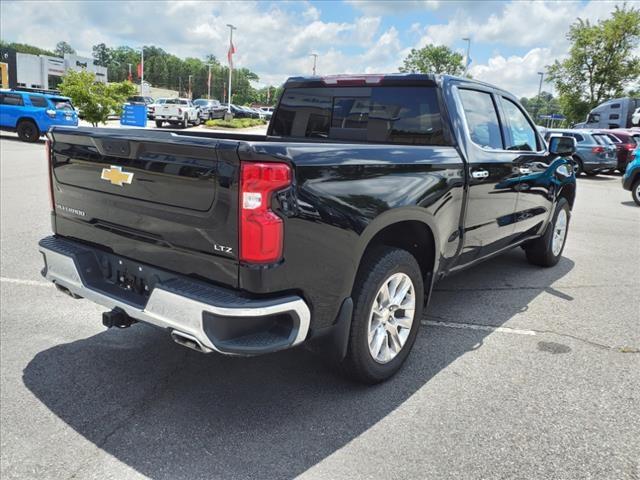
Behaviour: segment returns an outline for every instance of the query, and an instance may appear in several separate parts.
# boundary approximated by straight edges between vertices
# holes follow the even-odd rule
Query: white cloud
[[[525,96],[530,97],[537,94],[539,82],[539,71],[545,71],[545,65],[549,64],[551,57],[551,50],[547,48],[534,48],[523,56],[511,56],[507,58],[500,55],[492,57],[487,64],[472,66],[470,72],[474,79],[480,80],[495,84],[519,97]],[[543,90],[550,91],[552,86],[543,83]]]
[[[438,0],[347,0],[346,3],[368,15],[392,15],[405,12],[424,10],[437,10],[442,3]]]
[[[181,2],[161,0],[155,2],[125,1],[49,2],[44,10],[41,2],[2,0],[0,4],[0,32],[3,40],[24,42],[52,49],[57,41],[66,40],[81,54],[91,56],[91,46],[103,42],[110,46],[128,45],[135,48],[144,44],[155,45],[179,56],[203,57],[211,52],[224,62],[228,45],[228,23],[235,24],[234,40],[237,50],[236,65],[249,68],[259,75],[262,83],[279,83],[289,76],[310,74],[312,66],[311,52],[319,53],[318,73],[396,72],[411,47],[420,47],[427,43],[444,44],[459,50],[462,37],[471,36],[472,73],[475,77],[512,89],[518,96],[537,92],[537,71],[567,53],[568,45],[565,36],[570,24],[579,16],[593,21],[608,16],[618,2],[593,1],[587,2],[489,2],[416,0],[402,1],[371,0],[363,1],[347,1],[353,8],[345,8],[336,3],[233,1],[203,2],[199,1]],[[490,59],[481,65],[478,61],[480,49],[494,49]],[[505,55],[505,48],[519,47],[519,55]],[[339,7],[345,12],[345,17],[334,20]],[[331,10],[332,20],[323,15],[322,9]],[[435,20],[433,15],[449,18],[447,22]],[[29,28],[24,28],[23,18],[29,18]],[[403,15],[402,24],[393,20]]]

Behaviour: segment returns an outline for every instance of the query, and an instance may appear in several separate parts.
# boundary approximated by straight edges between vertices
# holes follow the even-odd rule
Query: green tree
[[[103,43],[92,46],[92,54],[98,65],[106,67],[110,64],[112,57],[112,53],[110,49]]]
[[[445,46],[428,45],[420,49],[412,49],[410,53],[404,61],[404,64],[398,69],[402,72],[447,74],[454,75],[462,75],[464,72],[463,56],[456,52]]]
[[[93,74],[86,71],[74,71],[70,70],[65,73],[62,81],[58,87],[62,94],[71,98],[75,106],[81,110],[85,119],[95,126],[99,123],[105,123],[109,115],[120,111],[126,98],[134,94],[136,90],[135,86],[128,81],[108,83],[97,82]]]
[[[572,42],[568,58],[561,61],[556,60],[547,70],[548,77],[553,83],[559,94],[559,101],[564,114],[571,123],[582,120],[591,109],[608,99],[624,95],[625,88],[640,77],[640,58],[632,54],[640,39],[640,9],[628,8],[626,4],[621,7],[617,5],[611,17],[594,25],[587,21],[579,19],[571,26],[567,38]]]
[[[54,52],[56,56],[58,56],[62,57],[66,54],[76,54],[75,48],[74,50],[71,46],[71,45],[64,41],[59,41],[56,45]]]

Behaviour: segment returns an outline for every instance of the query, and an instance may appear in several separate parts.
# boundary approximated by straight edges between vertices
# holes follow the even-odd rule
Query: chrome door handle
[[[474,170],[473,172],[472,170],[471,176],[475,179],[481,179],[488,178],[489,176],[489,172],[486,170]]]

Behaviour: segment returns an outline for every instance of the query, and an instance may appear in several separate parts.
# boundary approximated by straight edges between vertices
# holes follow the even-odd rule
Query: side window
[[[608,119],[615,120],[619,119],[619,114],[610,114]]]
[[[587,120],[587,123],[598,123],[600,120],[600,113],[590,113]]]
[[[614,104],[612,104],[610,108],[613,109],[619,109],[621,105],[618,103]]]
[[[47,100],[43,97],[37,96],[29,96],[29,99],[32,105],[35,107],[47,108],[48,106]]]
[[[584,141],[584,137],[582,135],[576,133],[572,134],[574,138],[575,138],[577,142],[582,142]]]
[[[508,99],[503,97],[502,104],[507,122],[507,129],[509,134],[506,140],[506,150],[527,151],[538,151],[537,137],[534,129],[521,110],[515,103]]]
[[[491,94],[475,90],[460,89],[459,94],[463,107],[470,134],[471,140],[478,145],[482,147],[494,149],[503,149],[502,137],[497,113]]]
[[[24,105],[23,99],[22,95],[18,94],[8,93],[6,93],[2,95],[2,101],[1,103],[5,105],[22,106]]]

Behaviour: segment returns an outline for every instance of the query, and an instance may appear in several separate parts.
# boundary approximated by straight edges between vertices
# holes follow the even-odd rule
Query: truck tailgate
[[[94,244],[118,255],[154,265],[160,265],[177,272],[234,286],[238,283],[237,243],[237,198],[238,142],[213,138],[205,138],[170,132],[141,131],[122,129],[54,128],[51,133],[52,182],[55,210],[54,230],[57,234]]]

